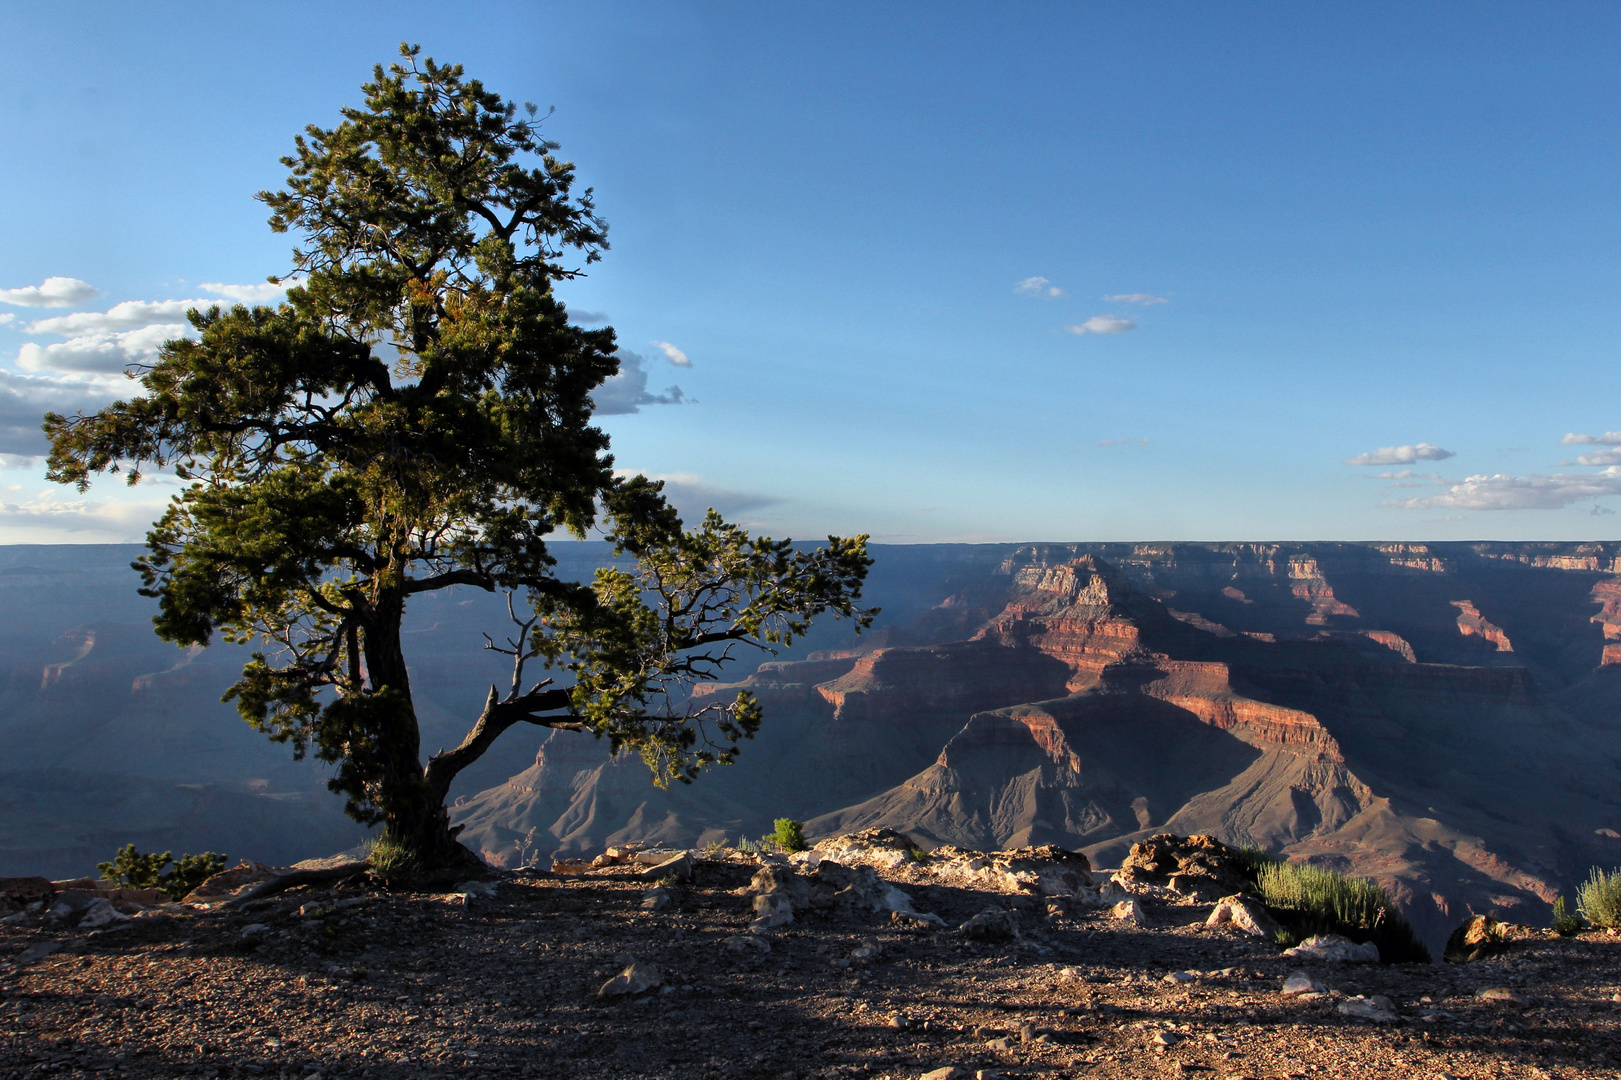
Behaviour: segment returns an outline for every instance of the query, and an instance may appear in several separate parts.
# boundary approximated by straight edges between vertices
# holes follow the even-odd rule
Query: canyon
[[[609,756],[605,744],[574,732],[514,731],[452,791],[463,840],[496,866],[593,853],[628,839],[690,845],[762,835],[777,816],[804,820],[812,838],[874,825],[899,829],[927,848],[945,844],[981,849],[1052,843],[1086,852],[1095,866],[1113,866],[1131,843],[1157,832],[1206,833],[1381,881],[1431,945],[1473,912],[1536,923],[1594,867],[1621,864],[1621,543],[1335,543],[962,545],[876,546],[868,599],[885,609],[871,633],[852,638],[845,623],[821,624],[804,643],[701,694],[755,693],[767,722],[734,765],[661,791],[638,759]],[[31,618],[7,620],[0,687],[1,873],[81,873],[117,845],[219,851],[282,862],[354,846],[364,833],[342,818],[318,768],[261,739],[217,700],[243,659],[234,646],[179,652],[154,639],[127,565],[137,548],[0,548],[0,599]],[[478,645],[506,616],[484,595],[459,590],[412,607],[408,647],[427,749],[456,742],[501,666]],[[557,545],[565,572],[584,578],[611,554],[600,544]]]

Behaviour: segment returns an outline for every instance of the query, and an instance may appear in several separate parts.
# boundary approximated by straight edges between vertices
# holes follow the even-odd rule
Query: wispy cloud
[[[44,531],[48,540],[51,534],[70,534],[77,540],[96,540],[127,542],[139,539],[163,510],[163,502],[108,502],[62,498],[51,492],[20,502],[0,502],[0,529],[10,530]]]
[[[273,283],[268,281],[253,284],[205,283],[199,285],[200,289],[211,294],[228,298],[245,304],[265,304],[281,300],[290,288],[303,286],[307,279],[303,277],[288,277]]]
[[[1427,497],[1398,500],[1385,505],[1405,509],[1517,510],[1524,509],[1561,509],[1581,500],[1621,494],[1621,465],[1593,474],[1562,474],[1515,477],[1501,474],[1471,476],[1442,493]]]
[[[644,356],[622,348],[617,354],[620,362],[620,372],[607,380],[592,393],[598,415],[621,415],[638,413],[643,405],[681,404],[689,400],[678,385],[667,386],[662,394],[654,394],[647,389],[648,377]]]
[[[654,341],[650,343],[661,350],[665,357],[672,365],[680,367],[692,367],[691,362],[684,352],[671,343],[663,341]]]
[[[41,285],[0,290],[0,302],[15,306],[57,308],[78,306],[100,295],[98,290],[82,280],[60,276],[46,277]]]
[[[701,476],[689,473],[643,473],[650,480],[663,481],[663,494],[675,506],[685,519],[692,520],[702,516],[710,507],[725,515],[730,516],[777,504],[782,501],[776,497],[734,490],[715,485]],[[638,470],[618,469],[615,474],[626,478],[638,474]]]
[[[1049,279],[1041,276],[1032,276],[1017,283],[1014,288],[1015,293],[1053,298],[1061,297],[1067,295],[1066,291],[1053,285]]]
[[[17,315],[7,312],[9,313],[0,313],[0,325],[8,325],[15,321]]]
[[[1112,315],[1097,315],[1080,324],[1066,327],[1073,334],[1117,334],[1136,329],[1136,323],[1124,317]]]
[[[1598,466],[1605,466],[1621,464],[1621,448],[1611,448],[1580,455],[1573,461],[1560,462],[1561,465]]]
[[[1455,457],[1456,453],[1430,443],[1420,443],[1411,445],[1382,447],[1346,460],[1343,464],[1355,466],[1382,466],[1408,464],[1420,461],[1437,461]]]
[[[1164,304],[1169,302],[1167,298],[1152,294],[1140,293],[1105,295],[1103,299],[1110,302],[1131,303],[1142,305],[1149,305]]]
[[[1560,441],[1561,445],[1588,445],[1593,444],[1615,446],[1621,446],[1621,431],[1612,431],[1599,435],[1590,435],[1574,433],[1567,433]]]

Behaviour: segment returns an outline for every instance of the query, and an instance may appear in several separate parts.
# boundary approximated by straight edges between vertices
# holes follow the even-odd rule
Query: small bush
[[[1606,929],[1621,927],[1621,869],[1606,872],[1595,866],[1590,873],[1589,879],[1579,887],[1577,895],[1577,912],[1595,926]]]
[[[1552,921],[1552,928],[1559,936],[1573,936],[1580,931],[1582,924],[1581,917],[1568,911],[1565,898],[1561,895],[1553,902]]]
[[[1372,941],[1378,948],[1382,962],[1431,962],[1429,950],[1418,941],[1410,925],[1396,913],[1384,890],[1374,882],[1306,865],[1274,862],[1259,869],[1256,880],[1264,903],[1273,910],[1293,944],[1319,934],[1337,933],[1359,943]]]
[[[780,850],[790,853],[807,850],[809,846],[805,840],[803,832],[803,823],[789,818],[783,818],[774,820],[775,831],[769,838]]]
[[[930,853],[924,849],[915,846],[910,849],[909,854],[913,861],[918,862],[926,862],[931,858]]]
[[[183,854],[178,862],[174,861],[172,852],[141,854],[133,843],[117,850],[113,861],[96,864],[103,879],[134,889],[160,889],[178,902],[209,877],[224,870],[228,857],[220,853]]]

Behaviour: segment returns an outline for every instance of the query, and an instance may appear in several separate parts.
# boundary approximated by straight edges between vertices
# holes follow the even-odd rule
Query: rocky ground
[[[1108,907],[1018,892],[1006,881],[935,883],[896,873],[916,907],[946,924],[812,898],[786,922],[754,936],[758,865],[734,856],[697,861],[659,897],[641,868],[617,865],[579,875],[523,870],[459,894],[387,893],[358,879],[223,908],[167,907],[93,931],[48,928],[27,917],[0,926],[0,1077],[374,1078],[503,1075],[621,1078],[914,1078],[955,1067],[958,1076],[1049,1077],[1615,1077],[1621,1054],[1621,939],[1594,931],[1566,939],[1541,934],[1474,964],[1385,966],[1286,959],[1275,944],[1204,925],[1210,902],[1144,902],[1149,926],[1119,921]],[[989,907],[1015,912],[1018,939],[979,941],[955,929]],[[599,997],[599,989],[632,964],[644,991]],[[1301,970],[1324,991],[1284,995],[1285,978]]]

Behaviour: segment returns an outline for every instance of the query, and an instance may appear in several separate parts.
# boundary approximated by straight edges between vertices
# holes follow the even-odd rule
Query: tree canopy
[[[290,172],[285,189],[261,193],[273,229],[299,237],[285,303],[190,313],[197,337],[168,341],[153,364],[131,371],[142,392],[91,415],[47,415],[50,479],[84,488],[95,474],[169,468],[186,484],[148,535],[142,591],[158,599],[157,633],[180,645],[207,644],[215,634],[257,649],[226,697],[259,730],[337,767],[332,784],[356,819],[376,823],[424,867],[465,862],[443,805],[453,777],[516,722],[580,729],[642,754],[658,783],[692,779],[704,765],[730,761],[761,721],[760,705],[746,693],[724,701],[692,697],[693,684],[714,679],[745,650],[787,645],[824,612],[870,624],[858,600],[869,562],[863,535],[812,549],[750,535],[713,512],[689,530],[654,481],[617,475],[605,433],[591,424],[593,391],[618,370],[614,330],[575,326],[552,287],[578,275],[609,246],[589,188],[577,193],[575,171],[539,133],[536,108],[519,108],[405,45],[399,63],[375,69],[361,106],[345,108],[335,128],[309,127],[283,162]],[[494,687],[463,743],[424,762],[400,633],[412,595],[458,586],[507,593],[511,627],[485,644],[513,659],[509,686]],[[601,570],[589,585],[558,579],[547,540],[599,528],[636,566]]]

